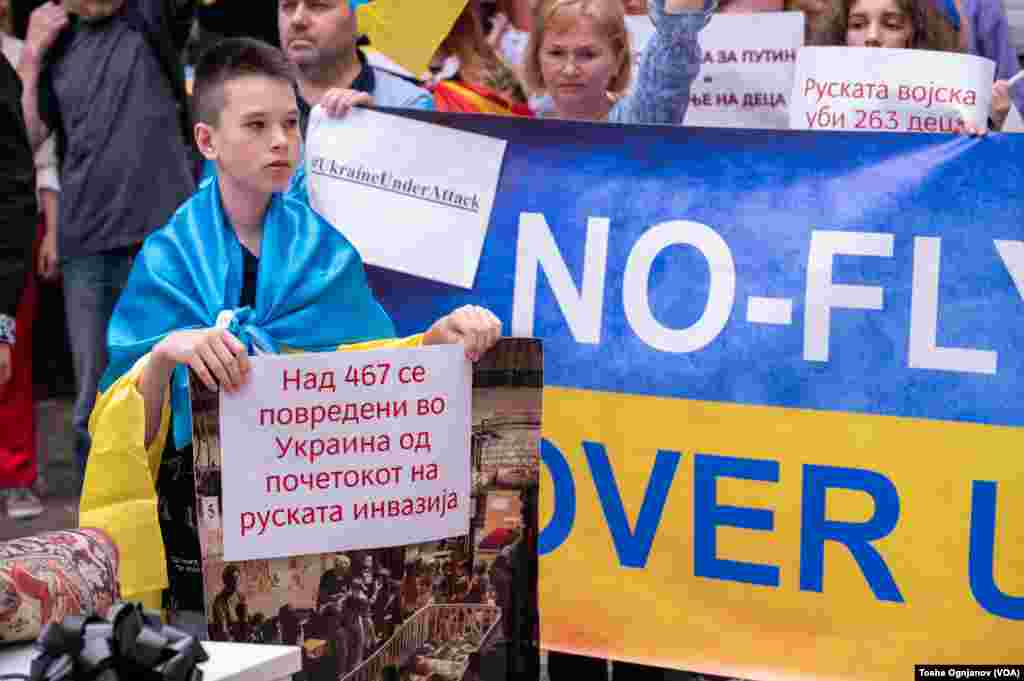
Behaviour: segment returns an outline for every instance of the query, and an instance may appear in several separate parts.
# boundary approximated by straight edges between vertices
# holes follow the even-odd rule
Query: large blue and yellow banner
[[[905,679],[922,663],[1020,663],[1024,658],[1024,208],[1024,140],[998,136],[982,140],[929,135],[721,131],[435,116],[428,119],[510,141],[475,287],[467,291],[374,269],[373,287],[406,333],[424,328],[440,314],[463,302],[487,305],[507,322],[506,332],[543,338],[546,361],[541,528],[541,627],[545,647],[753,679]]]

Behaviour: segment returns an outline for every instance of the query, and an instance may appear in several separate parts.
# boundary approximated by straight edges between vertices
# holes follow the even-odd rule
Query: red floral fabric
[[[69,615],[106,614],[111,605],[119,599],[117,547],[103,531],[92,529],[77,529],[46,533],[0,542],[0,642],[35,640],[45,624],[62,620]]]

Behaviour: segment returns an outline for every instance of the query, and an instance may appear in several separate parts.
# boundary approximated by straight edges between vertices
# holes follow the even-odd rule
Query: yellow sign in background
[[[1024,596],[1024,482],[1021,478],[1024,434],[1021,429],[954,422],[692,401],[548,387],[545,392],[545,437],[567,460],[575,486],[575,520],[566,541],[541,558],[540,601],[543,644],[546,648],[744,678],[793,679],[891,680],[912,678],[914,663],[1020,663],[1024,658],[1024,623],[988,613],[971,594],[968,567],[973,481],[997,482],[994,582],[1008,596]],[[848,548],[836,542],[825,542],[822,592],[800,590],[800,571],[804,465],[861,469],[885,475],[899,493],[899,517],[893,532],[874,543],[902,595],[903,603],[878,601]],[[774,461],[779,463],[778,482],[720,478],[717,484],[717,504],[773,511],[774,527],[768,531],[718,527],[717,558],[779,566],[780,576],[777,588],[694,575],[694,454]],[[607,452],[630,527],[634,529],[659,448],[682,455],[644,568],[621,567],[582,443],[601,443]],[[863,492],[833,488],[827,493],[826,519],[854,523],[867,522],[875,512],[873,497]],[[547,466],[542,472],[540,523],[544,529],[555,511],[555,489]]]

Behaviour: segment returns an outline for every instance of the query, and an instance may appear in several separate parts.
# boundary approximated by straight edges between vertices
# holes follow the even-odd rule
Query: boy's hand
[[[60,5],[50,1],[38,7],[31,13],[25,43],[31,54],[37,58],[41,59],[54,43],[60,33],[69,23],[67,11]]]
[[[373,99],[371,95],[360,91],[341,88],[332,88],[325,93],[321,101],[321,105],[331,118],[343,118],[355,106],[373,107]]]
[[[431,345],[452,344],[462,342],[465,346],[466,357],[474,363],[501,338],[502,325],[499,319],[487,309],[478,306],[468,305],[460,308],[440,319],[424,334],[423,345]]]
[[[11,379],[13,372],[12,348],[9,343],[0,343],[0,389]]]
[[[240,388],[247,380],[250,369],[249,359],[244,345],[227,330],[217,328],[173,332],[167,336],[153,348],[154,358],[172,367],[178,364],[185,364],[192,368],[206,387],[212,391],[218,391],[218,386],[229,392],[233,392]]]

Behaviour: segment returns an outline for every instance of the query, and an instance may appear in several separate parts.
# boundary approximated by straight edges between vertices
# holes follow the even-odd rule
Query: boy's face
[[[299,116],[293,88],[289,82],[260,75],[250,75],[228,81],[224,86],[225,103],[216,126],[201,123],[197,125],[197,143],[205,157],[217,163],[219,173],[228,177],[240,188],[252,192],[267,194],[284,191],[297,165],[300,141],[298,120]]]

